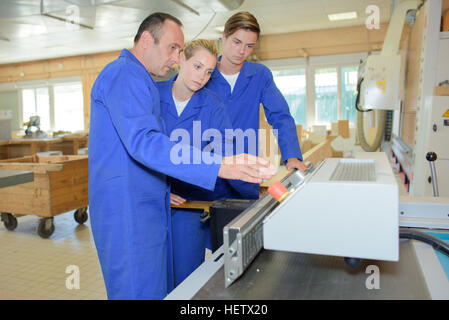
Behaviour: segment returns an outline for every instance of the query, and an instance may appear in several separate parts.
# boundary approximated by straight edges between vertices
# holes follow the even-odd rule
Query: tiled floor
[[[87,299],[91,300],[106,299],[106,292],[98,259],[90,228],[89,219],[84,225],[80,225],[74,220],[73,211],[54,217],[55,231],[49,239],[43,239],[37,235],[36,230],[40,218],[36,216],[23,216],[18,218],[18,227],[13,231],[6,230],[2,222],[0,226],[0,299],[80,299]],[[77,283],[73,280],[76,275],[70,266],[77,266],[79,271],[79,289],[71,288]]]

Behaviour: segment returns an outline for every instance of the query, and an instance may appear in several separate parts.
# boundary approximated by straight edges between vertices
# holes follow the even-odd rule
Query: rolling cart
[[[88,216],[88,156],[39,156],[35,155],[26,157],[4,160],[0,160],[0,170],[17,170],[34,172],[34,181],[0,189],[0,205],[1,219],[6,229],[13,231],[18,225],[17,218],[24,215],[35,215],[42,218],[39,223],[37,230],[38,235],[44,238],[50,237],[55,229],[53,220],[55,216],[75,209],[74,218],[80,224],[86,223]]]

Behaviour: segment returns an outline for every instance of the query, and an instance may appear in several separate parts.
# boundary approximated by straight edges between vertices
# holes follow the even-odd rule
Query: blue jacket
[[[215,140],[207,136],[208,131],[214,134],[210,129],[217,130],[215,135],[218,139],[218,132],[222,140],[214,142],[221,145],[221,150],[215,150],[213,151],[223,155],[226,149],[232,148],[232,142],[225,139],[225,130],[233,127],[225,111],[225,108],[222,102],[215,93],[206,88],[203,88],[194,93],[180,116],[178,116],[172,94],[172,86],[178,75],[174,75],[169,81],[157,82],[157,87],[160,93],[162,117],[166,127],[166,133],[174,141],[178,143],[183,139],[180,135],[176,134],[177,130],[182,129],[188,132],[188,140],[184,139],[183,143],[189,144],[203,150]],[[210,201],[230,197],[228,183],[221,183],[212,191],[207,190],[177,179],[171,178],[171,192],[190,200],[197,200]],[[217,180],[225,181],[217,177]]]
[[[171,248],[168,244],[171,238],[169,210],[169,187],[166,176],[171,176],[209,190],[214,188],[220,164],[204,164],[203,157],[211,154],[199,152],[190,146],[192,154],[196,154],[201,165],[183,164],[174,164],[170,157],[171,151],[176,145],[163,133],[165,129],[161,120],[160,98],[154,82],[145,68],[132,53],[125,49],[116,60],[107,65],[97,77],[91,92],[91,110],[89,144],[89,204],[92,230],[109,299],[162,299],[173,286]]]
[[[259,115],[259,105],[262,103],[268,123],[278,130],[278,137],[277,141],[279,145],[282,158],[285,162],[290,158],[297,158],[302,160],[302,156],[296,131],[296,125],[290,113],[288,105],[285,99],[275,84],[271,71],[265,66],[261,64],[245,61],[232,92],[229,84],[223,77],[217,67],[215,69],[206,87],[216,93],[224,103],[234,129],[241,129],[244,131],[248,129],[256,130],[256,146],[249,146],[245,140],[244,152],[249,153],[258,153],[258,143]],[[259,185],[247,183],[240,181],[230,181],[229,183],[239,192],[242,198],[258,198],[259,192]]]

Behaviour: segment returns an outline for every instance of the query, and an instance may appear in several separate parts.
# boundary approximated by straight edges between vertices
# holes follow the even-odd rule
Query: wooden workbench
[[[50,145],[58,143],[64,141],[60,138],[43,138],[39,139],[29,138],[18,138],[20,139],[15,139],[0,141],[0,159],[7,159],[20,157],[33,155],[39,152],[47,152],[52,150]]]
[[[86,148],[88,144],[88,136],[85,134],[70,134],[62,137],[54,138],[43,138],[39,139],[29,138],[22,138],[0,141],[0,159],[8,159],[34,155],[38,152],[62,151],[63,155],[77,155],[80,148]]]
[[[78,155],[78,149],[83,148],[88,148],[88,134],[69,134],[61,137],[62,141],[51,145],[51,151],[59,150],[63,152],[63,155]]]

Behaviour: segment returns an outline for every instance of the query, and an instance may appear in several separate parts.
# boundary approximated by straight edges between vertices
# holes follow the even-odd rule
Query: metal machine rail
[[[224,227],[223,231],[225,286],[227,287],[233,283],[239,277],[240,277],[263,247],[263,224],[264,218],[278,206],[279,202],[270,195],[266,193],[263,197],[255,202],[237,217]],[[307,176],[305,177],[297,170],[288,173],[280,182],[288,189],[292,187],[297,187],[302,184],[312,176],[312,172],[321,165],[321,163],[307,171]]]

